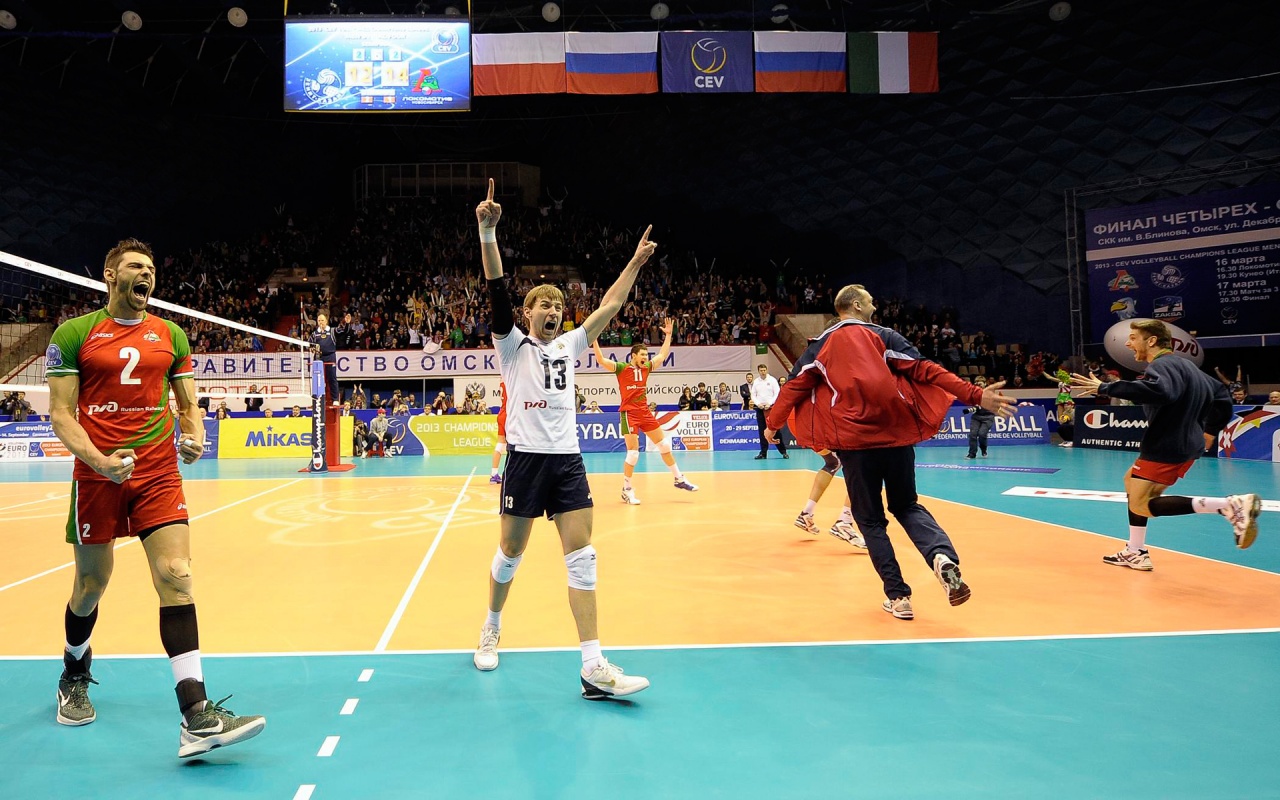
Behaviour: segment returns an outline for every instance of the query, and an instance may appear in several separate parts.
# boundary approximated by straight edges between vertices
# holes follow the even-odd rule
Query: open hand
[[[1077,391],[1081,397],[1086,397],[1095,395],[1103,382],[1091,373],[1087,376],[1076,373],[1071,374],[1071,387],[1073,391]]]
[[[488,191],[486,199],[479,204],[476,209],[476,214],[479,226],[486,228],[492,228],[496,227],[500,219],[502,211],[501,205],[494,201],[494,194],[495,186],[492,177],[488,184]]]
[[[669,337],[672,335],[674,324],[674,320],[669,317],[662,323],[662,329],[664,336]]]
[[[999,390],[1005,386],[1005,381],[999,381],[988,386],[983,392],[979,404],[985,409],[1003,417],[1011,417],[1015,414],[1016,398],[1002,394]]]

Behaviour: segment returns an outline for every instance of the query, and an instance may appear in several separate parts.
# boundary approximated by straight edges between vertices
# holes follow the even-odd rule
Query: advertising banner
[[[1142,317],[1175,322],[1198,337],[1276,332],[1280,311],[1280,184],[1268,184],[1124,207],[1086,212],[1086,249],[1093,340],[1098,341],[1115,322]]]
[[[458,376],[485,375],[497,376],[499,372],[496,351],[492,349],[443,350],[430,354],[417,350],[378,351],[339,351],[338,356],[339,379],[343,381],[352,380],[443,378]],[[744,345],[734,346],[674,346],[658,371],[685,372],[704,372],[719,371],[743,373],[752,369],[752,347]],[[588,350],[575,363],[575,370],[586,372],[600,369],[592,352]],[[625,359],[631,348],[607,347],[604,352],[611,358]],[[234,363],[248,359],[227,357]],[[242,369],[237,375],[251,374]]]
[[[625,452],[625,443],[620,430],[620,415],[614,411],[596,414],[577,414],[577,424],[580,448],[583,453],[594,452]],[[647,437],[641,436],[642,441],[641,449],[645,448],[643,442]]]
[[[987,439],[992,446],[1047,444],[1051,440],[1044,408],[1037,406],[1018,406],[1013,417],[996,417]],[[952,405],[937,434],[932,439],[922,442],[920,446],[967,446],[972,423],[972,414],[964,414],[964,407]]]
[[[1075,447],[1137,451],[1148,424],[1144,410],[1139,406],[1101,406],[1091,407],[1078,405],[1076,411],[1076,423],[1074,437]]]
[[[759,450],[759,440],[757,420],[755,411],[731,411],[714,413],[712,421],[712,449],[718,451],[741,450]]]
[[[301,464],[311,459],[311,419],[307,417],[241,418],[221,420],[218,435],[218,458],[297,458]]]
[[[420,414],[407,419],[409,436],[405,437],[407,445],[401,452],[407,455],[491,455],[497,442],[497,415],[436,415]]]
[[[1218,457],[1227,458],[1280,462],[1280,406],[1236,406],[1234,417],[1218,437]]]
[[[0,424],[0,461],[23,461],[37,459],[48,461],[69,461],[75,459],[54,434],[51,422],[9,422]]]

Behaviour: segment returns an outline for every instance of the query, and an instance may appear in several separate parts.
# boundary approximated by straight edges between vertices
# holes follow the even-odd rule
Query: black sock
[[[1147,523],[1147,518],[1136,514],[1131,510],[1128,513],[1129,525],[1137,527],[1146,527]]]
[[[82,617],[75,614],[68,603],[64,616],[64,625],[67,644],[73,647],[83,644],[89,640],[98,616],[98,609],[96,605],[87,616]],[[79,659],[72,658],[70,653],[64,651],[64,667],[68,673],[86,673],[90,671],[91,651],[86,650],[83,656]]]
[[[197,618],[194,604],[160,607],[160,632],[162,643],[168,656],[173,658],[199,649]],[[175,688],[180,709],[185,718],[193,708],[207,700],[203,682],[192,679],[186,679],[177,684]],[[202,704],[193,710],[203,709]]]
[[[1195,513],[1192,498],[1184,496],[1160,496],[1149,501],[1149,508],[1153,517],[1167,516],[1186,515]]]

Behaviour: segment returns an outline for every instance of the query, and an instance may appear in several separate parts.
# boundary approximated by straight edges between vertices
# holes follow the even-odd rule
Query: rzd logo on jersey
[[[549,406],[546,400],[540,401],[525,401],[523,405],[524,409],[538,408],[545,409]]]
[[[113,413],[119,410],[118,402],[112,401],[105,404],[90,404],[87,409],[87,413],[90,417],[96,413]]]

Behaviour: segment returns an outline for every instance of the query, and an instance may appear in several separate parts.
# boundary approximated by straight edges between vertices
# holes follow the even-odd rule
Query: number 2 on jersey
[[[133,372],[140,360],[140,352],[137,348],[131,347],[124,347],[119,350],[119,355],[122,360],[127,359],[128,362],[122,370],[120,377],[120,383],[123,385],[136,385],[141,384],[141,379],[132,377]]]
[[[557,374],[554,379],[554,388],[558,390],[562,390],[566,388],[567,382],[566,378],[567,368],[566,360],[560,359],[553,361],[544,360],[541,362],[544,369],[544,389],[551,390],[553,385],[552,368],[554,367]]]

